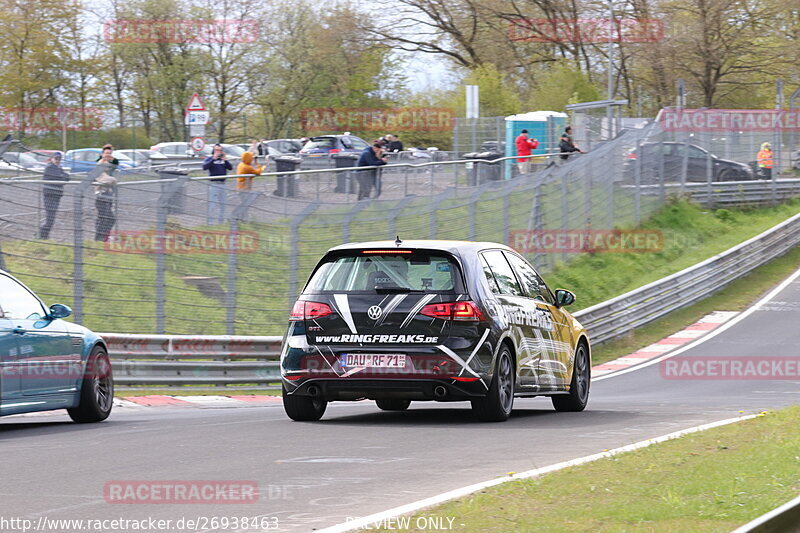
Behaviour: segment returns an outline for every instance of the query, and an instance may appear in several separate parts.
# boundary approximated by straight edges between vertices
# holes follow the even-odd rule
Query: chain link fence
[[[457,239],[502,242],[516,247],[545,273],[582,251],[530,247],[530,236],[538,233],[633,228],[658,210],[673,191],[680,193],[698,188],[712,193],[722,181],[754,178],[746,172],[750,146],[731,136],[676,140],[655,123],[629,131],[585,154],[549,156],[546,168],[507,180],[495,168],[505,162],[459,161],[451,153],[423,163],[399,161],[380,170],[369,199],[358,201],[359,181],[369,180],[369,173],[350,168],[301,170],[253,177],[229,177],[225,183],[212,181],[192,167],[115,173],[118,181],[106,202],[97,181],[106,169],[99,167],[87,174],[71,174],[57,201],[45,191],[54,184],[34,174],[0,179],[0,267],[21,279],[50,303],[58,302],[73,306],[76,321],[98,331],[140,333],[270,335],[283,334],[289,309],[315,264],[327,249],[344,242],[389,239]],[[718,166],[714,155],[746,158],[735,167]],[[50,215],[53,222],[47,238],[41,232]],[[759,190],[771,191],[768,181]]]

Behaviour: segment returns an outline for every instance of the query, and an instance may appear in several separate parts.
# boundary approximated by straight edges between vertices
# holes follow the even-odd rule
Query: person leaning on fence
[[[388,152],[401,152],[405,149],[402,142],[397,135],[393,134],[388,134],[384,137],[388,142],[386,148]]]
[[[214,144],[212,155],[206,158],[203,163],[203,169],[207,171],[209,176],[222,176],[209,180],[208,212],[207,216],[208,224],[220,224],[224,223],[225,210],[226,206],[226,179],[227,171],[233,170],[233,166],[226,158],[226,156],[220,144]]]
[[[103,146],[101,155],[97,160],[98,165],[104,165],[106,168],[102,174],[95,179],[95,205],[97,212],[97,217],[95,231],[95,240],[102,242],[106,241],[116,221],[114,210],[114,202],[117,180],[113,177],[113,173],[119,165],[119,161],[113,157],[113,146],[109,144]]]
[[[538,148],[538,140],[529,138],[527,129],[522,129],[520,135],[515,139],[515,143],[518,156],[529,156],[532,154],[532,150]],[[516,160],[517,162],[520,174],[524,174],[528,172],[530,167],[530,157],[521,157]]]
[[[761,146],[761,148],[757,155],[757,162],[761,176],[765,179],[772,179],[773,158],[773,154],[770,143],[764,142]]]
[[[60,152],[55,152],[49,160],[43,172],[43,180],[47,182],[56,182],[54,183],[45,183],[42,188],[43,199],[43,203],[45,210],[45,220],[40,229],[39,236],[40,239],[49,239],[49,235],[56,218],[57,212],[63,193],[63,183],[70,180],[69,175],[62,169],[61,164],[62,156]]]
[[[566,161],[571,153],[574,152],[584,153],[574,144],[572,137],[572,128],[568,126],[560,137],[559,144],[560,160]]]
[[[238,164],[236,172],[239,175],[249,174],[260,175],[264,168],[256,163],[253,167],[253,161],[254,155],[250,152],[244,152],[241,157],[241,162]],[[253,177],[237,177],[237,183],[236,187],[237,191],[248,191],[252,190],[252,185]]]
[[[376,141],[372,146],[363,150],[357,162],[357,167],[372,167],[385,165],[387,162],[387,158],[383,156],[384,149],[382,144]],[[370,197],[373,186],[376,185],[378,169],[372,168],[357,171],[356,177],[359,187],[357,200],[362,200]]]

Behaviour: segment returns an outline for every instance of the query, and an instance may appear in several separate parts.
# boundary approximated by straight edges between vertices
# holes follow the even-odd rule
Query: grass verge
[[[794,498],[800,490],[800,432],[795,431],[800,423],[800,407],[768,413],[753,419],[689,435],[642,449],[530,479],[511,482],[424,511],[415,516],[454,517],[453,528],[459,531],[501,532],[675,532],[727,532]]]
[[[735,281],[719,292],[688,307],[675,311],[664,317],[637,329],[624,336],[592,348],[592,361],[595,365],[618,358],[657,341],[688,326],[712,311],[743,311],[797,269],[800,264],[800,247],[796,247],[788,253],[756,269],[746,276]]]

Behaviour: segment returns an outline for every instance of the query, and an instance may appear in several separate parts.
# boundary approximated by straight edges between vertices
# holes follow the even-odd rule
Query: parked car
[[[199,152],[194,151],[187,142],[163,142],[150,147],[150,150],[163,156],[167,159],[184,159],[196,157],[206,157],[212,154],[212,150],[211,146],[207,144],[204,149]]]
[[[17,166],[27,170],[42,171],[47,164],[48,155],[33,152],[6,152],[2,155],[2,159],[13,166]]]
[[[688,147],[687,170],[687,182],[707,182],[707,168],[709,156],[711,160],[712,181],[723,181],[751,180],[755,178],[752,168],[746,164],[720,158],[700,146],[678,142],[648,142],[629,152],[624,165],[624,172],[626,181],[631,182],[635,181],[637,164],[641,165],[641,183],[646,184],[659,183],[663,155],[663,172],[664,180],[668,182],[680,181],[687,147]],[[641,163],[636,162],[641,158]]]
[[[242,154],[248,150],[238,145],[232,144],[227,144],[223,143],[221,145],[224,152],[228,158],[235,158],[240,159]],[[213,151],[213,145],[210,145],[210,147]]]
[[[317,157],[322,157],[336,153],[342,152],[359,153],[371,145],[359,137],[352,135],[323,135],[312,137],[299,151],[300,156]]]
[[[267,156],[277,156],[289,154],[297,154],[303,146],[299,139],[277,139],[275,140],[270,140],[266,141],[267,149]],[[245,143],[235,145],[242,148],[245,150],[249,150],[252,145]]]
[[[0,270],[0,416],[65,408],[74,422],[98,422],[107,418],[112,410],[114,391],[111,366],[104,340],[87,328],[62,320],[71,314],[70,307],[56,303],[48,308],[34,293],[6,272]]]
[[[590,384],[590,344],[585,328],[564,308],[575,301],[574,293],[559,288],[553,292],[526,259],[507,246],[486,242],[439,241],[398,241],[388,241],[346,244],[330,249],[321,259],[292,309],[280,359],[284,410],[293,420],[319,420],[330,401],[375,400],[378,408],[388,411],[405,411],[412,401],[470,401],[479,420],[504,421],[511,414],[515,397],[550,396],[556,411],[581,411],[587,406]]]
[[[123,149],[117,151],[117,152],[126,156],[132,160],[137,167],[148,166],[162,162],[168,159],[167,157],[159,152],[143,149]]]
[[[88,172],[94,169],[97,163],[96,162],[103,151],[99,148],[86,148],[82,149],[69,150],[65,154],[61,165],[72,172]],[[119,162],[119,169],[124,170],[136,167],[135,164],[131,158],[117,150],[111,153]]]
[[[187,142],[166,142],[157,144],[151,147],[150,150],[161,154],[167,159],[205,158],[211,155],[213,151],[213,143],[209,143],[199,152],[193,150]],[[239,158],[247,150],[239,145],[229,144],[222,144],[223,150],[229,158]]]
[[[303,145],[299,139],[275,139],[267,141],[267,145],[271,148],[274,148],[279,154],[295,154],[301,151]]]

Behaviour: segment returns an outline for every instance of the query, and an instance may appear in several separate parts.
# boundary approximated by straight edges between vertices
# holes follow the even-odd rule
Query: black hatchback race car
[[[285,411],[293,420],[318,420],[324,414],[328,401],[372,399],[382,410],[405,411],[412,400],[470,401],[474,412],[484,421],[503,421],[511,414],[514,397],[551,396],[554,407],[560,411],[582,411],[587,404],[590,382],[590,343],[585,329],[563,308],[576,300],[571,292],[561,289],[552,292],[530,264],[512,249],[497,243],[442,241],[397,241],[346,244],[329,250],[315,268],[298,301],[294,304],[280,359]]]

